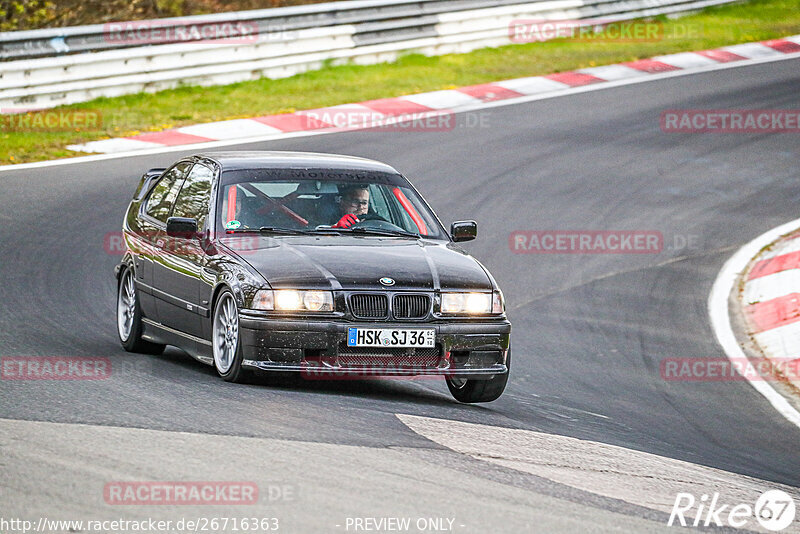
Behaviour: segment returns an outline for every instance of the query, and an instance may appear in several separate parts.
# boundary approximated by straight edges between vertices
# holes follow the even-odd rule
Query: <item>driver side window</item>
[[[172,216],[177,217],[196,218],[198,229],[203,230],[209,209],[210,197],[212,185],[212,181],[214,174],[212,170],[204,165],[198,163],[192,169],[185,181],[176,201]]]
[[[153,190],[148,198],[145,211],[150,216],[165,224],[173,204],[182,185],[187,172],[191,166],[191,162],[182,162],[177,165],[165,173]]]

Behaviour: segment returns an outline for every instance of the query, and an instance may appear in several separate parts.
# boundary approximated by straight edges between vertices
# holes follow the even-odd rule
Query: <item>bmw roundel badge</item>
[[[383,277],[379,279],[380,283],[385,286],[392,286],[395,284],[395,280],[389,277]]]

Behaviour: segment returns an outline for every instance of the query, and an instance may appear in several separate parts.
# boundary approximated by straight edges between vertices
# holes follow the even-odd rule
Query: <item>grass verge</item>
[[[113,98],[102,98],[57,110],[96,110],[102,115],[102,128],[75,128],[70,131],[12,131],[5,122],[0,125],[0,165],[70,157],[79,154],[65,149],[67,145],[112,137],[122,137],[148,131],[158,131],[191,124],[282,113],[386,97],[396,96],[636,60],[655,55],[714,48],[737,43],[766,40],[800,33],[800,0],[752,0],[748,2],[711,8],[675,19],[660,18],[663,27],[657,40],[637,42],[598,37],[591,39],[563,39],[478,50],[470,53],[439,56],[406,55],[394,63],[365,66],[346,65],[329,67],[280,80],[265,79],[216,87],[184,87],[152,94],[145,93]]]

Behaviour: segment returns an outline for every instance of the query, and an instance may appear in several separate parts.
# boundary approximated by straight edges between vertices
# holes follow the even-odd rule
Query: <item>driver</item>
[[[360,222],[359,216],[363,217],[368,212],[370,192],[367,185],[356,185],[352,186],[340,187],[339,191],[340,195],[340,199],[338,205],[341,218],[336,223],[331,226],[334,228],[349,228],[353,225]]]

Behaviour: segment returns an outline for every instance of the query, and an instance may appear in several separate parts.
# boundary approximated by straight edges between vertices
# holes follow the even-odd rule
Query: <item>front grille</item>
[[[353,315],[358,318],[369,319],[377,319],[386,318],[388,314],[388,297],[384,294],[372,294],[364,293],[362,294],[355,294],[350,296],[350,308]]]
[[[441,351],[439,346],[432,348],[417,348],[407,349],[403,348],[389,349],[366,347],[340,347],[338,357],[339,364],[343,367],[397,368],[434,368],[439,365]]]
[[[393,314],[396,319],[420,319],[427,316],[430,305],[430,298],[426,295],[396,295],[393,300]]]

